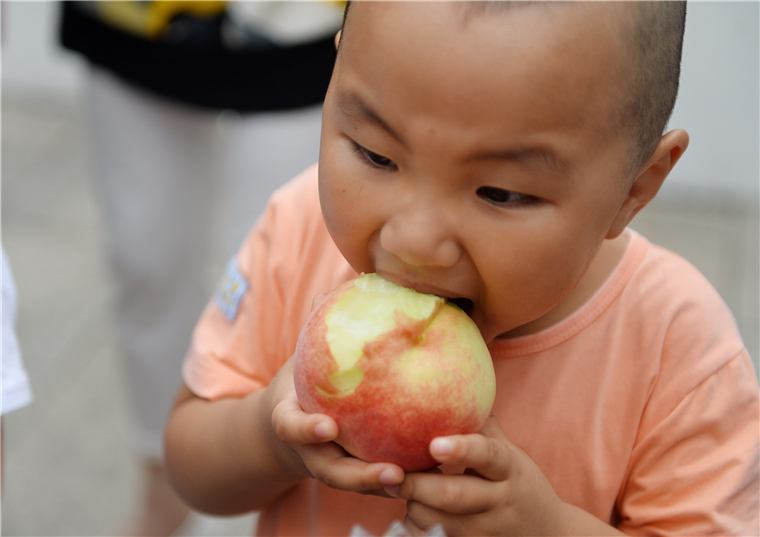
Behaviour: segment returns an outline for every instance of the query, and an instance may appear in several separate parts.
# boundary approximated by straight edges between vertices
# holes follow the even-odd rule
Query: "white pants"
[[[294,111],[242,115],[224,137],[220,137],[219,114],[181,105],[133,87],[104,69],[91,68],[87,98],[93,141],[93,150],[108,229],[108,248],[117,286],[116,329],[122,353],[128,393],[134,404],[134,431],[129,435],[133,448],[144,456],[161,459],[164,424],[181,381],[180,368],[195,324],[213,289],[207,271],[211,241],[224,241],[227,247],[212,249],[230,257],[265,206],[272,191],[317,160],[321,120],[321,105]],[[212,236],[215,192],[227,193],[227,232],[221,237]],[[226,258],[214,263],[223,268]],[[217,163],[222,154],[222,167]]]

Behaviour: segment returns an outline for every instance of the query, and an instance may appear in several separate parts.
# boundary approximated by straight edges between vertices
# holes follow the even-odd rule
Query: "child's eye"
[[[373,165],[381,168],[394,169],[396,168],[396,164],[392,160],[388,158],[373,152],[365,148],[354,142],[352,143],[356,152]]]
[[[497,205],[528,205],[536,202],[538,199],[532,196],[494,187],[479,187],[476,194],[483,199]]]

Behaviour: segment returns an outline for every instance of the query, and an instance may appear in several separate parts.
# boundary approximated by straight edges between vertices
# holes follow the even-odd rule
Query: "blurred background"
[[[2,2],[2,243],[13,269],[18,293],[18,334],[34,397],[33,404],[3,417],[2,535],[112,535],[121,530],[139,503],[145,480],[140,461],[125,439],[132,418],[113,314],[119,293],[109,254],[106,208],[102,205],[88,122],[87,61],[58,44],[60,4],[56,2]],[[756,2],[694,2],[689,4],[679,99],[670,125],[688,130],[692,143],[655,201],[638,216],[632,226],[651,240],[686,257],[706,275],[732,310],[758,371],[760,318],[758,210],[760,204],[759,49],[760,4]],[[231,209],[224,183],[219,180],[206,200],[211,209],[210,225],[211,247],[203,267],[203,294],[208,297],[234,249],[228,222]],[[178,531],[178,535],[251,535],[253,516],[224,519],[192,515]],[[220,112],[212,122],[215,137],[208,156],[212,173],[223,176],[229,163],[224,151],[240,117],[234,112]],[[276,184],[254,184],[249,194],[263,203]],[[288,153],[274,156],[287,161]]]

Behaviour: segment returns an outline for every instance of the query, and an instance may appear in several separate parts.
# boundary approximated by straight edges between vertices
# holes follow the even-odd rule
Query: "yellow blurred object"
[[[111,1],[101,1],[96,3],[100,17],[107,23],[128,32],[152,39],[156,39],[162,35],[171,22],[177,15],[186,14],[202,18],[213,17],[224,12],[227,2],[218,0],[165,0],[155,1],[113,0]]]

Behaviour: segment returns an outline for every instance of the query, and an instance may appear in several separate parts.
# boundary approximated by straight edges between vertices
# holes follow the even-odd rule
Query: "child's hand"
[[[464,475],[448,475],[440,473],[422,473],[408,474],[400,486],[385,489],[392,495],[408,500],[405,526],[412,535],[423,535],[425,530],[437,523],[441,524],[448,536],[465,535],[560,535],[567,527],[564,520],[568,511],[536,464],[522,451],[510,442],[497,420],[491,416],[480,434],[462,435],[435,439],[431,444],[431,455],[441,463],[467,467]]]
[[[382,487],[397,485],[404,480],[404,472],[399,466],[388,463],[368,463],[353,457],[337,444],[332,442],[338,435],[338,425],[331,417],[321,414],[308,414],[303,411],[298,401],[293,381],[292,357],[278,373],[268,389],[270,393],[271,423],[276,436],[290,452],[290,466],[304,477],[312,477],[331,487],[343,490],[354,491],[387,496]]]

